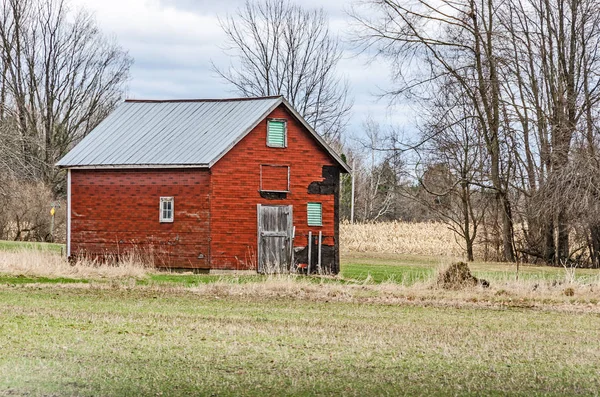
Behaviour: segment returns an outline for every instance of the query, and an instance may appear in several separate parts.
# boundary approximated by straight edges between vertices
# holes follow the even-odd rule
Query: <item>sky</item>
[[[236,95],[232,87],[221,79],[211,68],[211,62],[223,67],[229,66],[230,59],[223,49],[226,39],[217,19],[235,13],[245,0],[70,0],[73,7],[83,7],[94,14],[99,27],[105,35],[112,37],[134,58],[127,97],[131,99],[162,99],[227,98]],[[354,100],[353,114],[349,124],[347,138],[351,140],[362,135],[362,125],[368,116],[385,124],[400,126],[409,122],[411,110],[405,106],[390,107],[387,100],[378,99],[377,94],[391,85],[388,65],[382,61],[373,61],[368,55],[358,55],[351,45],[345,43],[343,57],[338,66],[338,74],[349,81],[352,96]],[[351,20],[346,13],[351,4],[349,0],[302,0],[301,5],[306,8],[323,7],[329,16],[331,29],[344,40],[349,40],[348,26]]]

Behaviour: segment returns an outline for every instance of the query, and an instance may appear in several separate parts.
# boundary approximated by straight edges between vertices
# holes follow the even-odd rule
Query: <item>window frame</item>
[[[306,205],[307,211],[307,224],[308,226],[321,227],[323,226],[323,206],[322,202],[307,202],[307,207]],[[311,204],[318,204],[320,208],[320,220],[319,224],[311,224],[310,219],[309,212],[309,208]]]
[[[291,173],[290,169],[291,169],[289,165],[267,164],[260,164],[260,170],[259,191],[262,192],[285,193],[289,193],[290,191],[290,173]],[[272,190],[264,189],[263,186],[263,167],[268,167],[287,168],[287,190]]]
[[[288,121],[287,119],[277,118],[270,118],[266,120],[268,121],[267,122],[267,123],[266,146],[272,148],[287,148],[288,144],[288,130],[287,125],[288,127]],[[271,122],[282,122],[284,125],[284,142],[283,146],[277,146],[269,144],[269,123]]]
[[[173,223],[174,221],[174,197],[172,196],[161,196],[159,202],[159,222],[162,223]],[[171,213],[171,217],[170,218],[166,218],[162,215],[164,215],[164,207],[163,207],[165,203],[171,203],[171,207],[170,209]]]

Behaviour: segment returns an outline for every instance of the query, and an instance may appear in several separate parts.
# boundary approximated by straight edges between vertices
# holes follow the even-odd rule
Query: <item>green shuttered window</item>
[[[271,147],[275,147],[282,148],[286,147],[286,120],[268,120],[267,133],[267,146]]]
[[[322,204],[320,203],[309,202],[307,205],[307,218],[309,226],[322,226]]]

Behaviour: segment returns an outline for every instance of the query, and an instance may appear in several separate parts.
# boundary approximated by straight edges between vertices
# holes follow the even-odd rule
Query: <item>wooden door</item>
[[[271,206],[258,204],[257,208],[258,220],[258,272],[268,274],[277,273],[286,273],[290,272],[292,263],[292,237],[293,230],[292,219],[292,206]]]

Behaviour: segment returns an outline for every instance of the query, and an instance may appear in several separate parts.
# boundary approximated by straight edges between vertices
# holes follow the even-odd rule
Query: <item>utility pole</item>
[[[354,158],[352,162],[351,183],[351,212],[350,223],[353,224],[354,222],[354,211],[355,191],[355,162]]]

